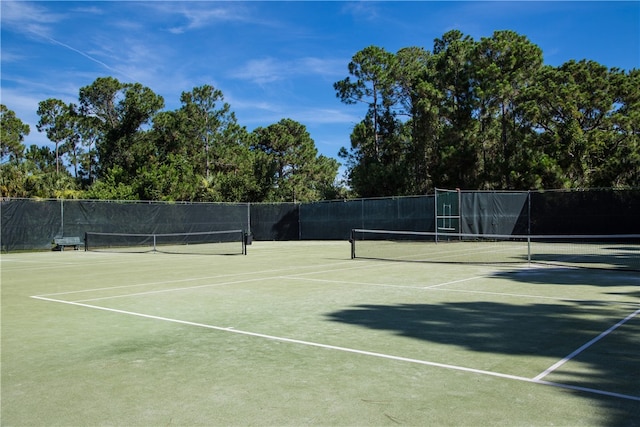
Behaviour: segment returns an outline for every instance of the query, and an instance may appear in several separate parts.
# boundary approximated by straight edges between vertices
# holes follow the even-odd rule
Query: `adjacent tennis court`
[[[293,242],[253,242],[245,255],[210,255],[155,252],[141,253],[70,251],[2,254],[2,425],[563,425],[640,425],[640,278],[639,272],[551,265],[465,262],[413,262],[386,260],[378,256],[351,259],[352,246],[346,241],[301,241]]]

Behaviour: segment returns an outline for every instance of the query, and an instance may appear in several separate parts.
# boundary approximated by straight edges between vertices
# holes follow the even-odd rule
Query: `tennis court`
[[[65,251],[2,254],[2,425],[502,425],[640,425],[640,276],[639,272],[548,265],[390,261],[376,258],[352,259],[349,241],[299,241],[295,242],[253,242],[245,255],[220,255]]]

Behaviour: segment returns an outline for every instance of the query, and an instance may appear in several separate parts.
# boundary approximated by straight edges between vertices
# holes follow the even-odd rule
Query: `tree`
[[[172,194],[188,194],[198,200],[211,201],[249,201],[255,196],[254,168],[252,163],[253,155],[250,151],[247,130],[243,127],[239,126],[229,104],[220,102],[224,99],[222,92],[209,85],[205,85],[181,94],[182,107],[175,111],[159,113],[154,119],[153,129],[157,160],[162,167],[166,167],[170,164],[178,168],[184,188]],[[174,184],[171,188],[178,189],[182,185]]]
[[[224,103],[217,109],[217,102],[222,102],[224,97],[222,92],[209,85],[196,87],[190,92],[183,92],[181,96],[182,107],[180,112],[184,113],[181,117],[185,122],[185,129],[189,134],[190,140],[194,147],[187,148],[196,159],[201,159],[200,164],[206,179],[210,177],[211,169],[212,155],[211,150],[213,145],[226,128],[236,123],[235,115],[231,112],[229,104]]]
[[[432,53],[418,47],[407,47],[399,50],[396,55],[396,67],[393,74],[395,80],[397,103],[402,106],[402,113],[409,118],[404,124],[406,137],[406,152],[405,156],[407,161],[405,173],[404,194],[426,194],[434,185],[436,158],[436,149],[439,138],[441,125],[439,118],[441,95],[436,86],[434,62],[434,57]]]
[[[488,189],[509,189],[638,185],[640,157],[638,137],[640,122],[639,71],[609,70],[593,61],[572,61],[560,67],[542,67],[542,50],[523,36],[511,31],[499,31],[477,42],[458,31],[450,31],[434,41],[433,54],[418,47],[402,48],[394,56],[379,47],[371,46],[356,53],[349,65],[350,76],[334,84],[337,97],[346,104],[364,103],[368,107],[364,119],[354,127],[351,137],[351,147],[340,149],[339,156],[346,161],[348,183],[356,195],[367,197],[423,193],[437,186]]]
[[[115,200],[135,200],[139,199],[138,195],[134,187],[128,182],[124,175],[124,171],[118,166],[113,166],[102,179],[95,182],[84,194],[86,198],[92,199]]]
[[[640,187],[640,69],[634,69],[626,73],[614,68],[611,72],[611,86],[615,96],[610,115],[610,130],[604,150],[609,155],[605,155],[604,160],[599,168],[593,173],[592,180],[594,186],[624,186],[636,188]]]
[[[369,46],[354,55],[348,67],[350,76],[333,84],[337,97],[346,104],[365,103],[368,107],[365,119],[355,126],[352,133],[350,151],[345,148],[340,150],[339,156],[347,160],[348,176],[349,184],[356,194],[363,197],[371,195],[405,194],[411,186],[411,174],[407,174],[407,169],[411,170],[415,164],[407,154],[407,148],[412,145],[411,134],[406,132],[407,124],[397,118],[400,115],[409,117],[415,113],[413,92],[410,85],[423,70],[428,57],[425,52],[415,49],[403,51],[399,58],[379,47]]]
[[[23,162],[19,163],[12,162],[0,165],[0,197],[14,197],[25,198],[30,196],[25,184],[27,178],[31,173],[28,169],[27,164]]]
[[[86,116],[79,114],[76,118],[77,130],[83,149],[78,150],[78,158],[81,166],[80,170],[83,176],[86,177],[86,182],[89,186],[94,183],[96,178],[96,171],[98,164],[97,144],[101,135],[99,128],[98,121],[95,117]]]
[[[512,31],[496,31],[491,38],[482,38],[477,45],[477,52],[474,61],[475,75],[474,90],[479,104],[478,116],[481,123],[481,131],[480,136],[483,140],[484,178],[484,186],[491,188],[512,188],[519,186],[518,175],[524,171],[516,155],[527,151],[522,149],[522,131],[520,119],[516,114],[521,94],[529,86],[533,84],[542,64],[542,50],[525,37]]]
[[[290,119],[284,119],[265,128],[260,127],[254,130],[254,140],[251,147],[265,154],[270,178],[263,182],[270,184],[271,188],[267,189],[267,200],[276,202],[293,201],[309,201],[320,200],[324,194],[332,188],[339,166],[335,160],[322,156],[317,156],[317,150],[314,143],[304,125]]]
[[[0,157],[4,164],[5,158],[16,163],[23,159],[25,146],[23,145],[24,137],[30,133],[30,127],[19,119],[12,110],[10,110],[4,105],[0,103]]]
[[[122,178],[127,180],[134,176],[138,168],[146,163],[154,152],[154,147],[150,144],[151,140],[144,135],[143,126],[148,125],[153,117],[164,105],[164,100],[150,89],[138,83],[129,84],[120,82],[111,77],[97,79],[90,85],[80,89],[80,114],[93,120],[85,122],[85,126],[90,124],[95,127],[94,132],[98,134],[96,141],[99,163],[97,171],[99,177],[106,175],[111,168],[118,166],[122,168],[123,172]]]
[[[32,144],[25,153],[25,160],[29,165],[31,170],[43,173],[56,173],[56,160],[55,153],[50,150],[47,146],[39,146]]]
[[[37,127],[39,132],[45,132],[47,136],[55,145],[55,153],[56,173],[60,173],[60,155],[69,152],[73,153],[72,157],[72,161],[75,167],[75,172],[77,177],[77,144],[79,136],[76,130],[76,116],[75,107],[72,103],[68,105],[58,99],[48,99],[39,103],[39,107],[37,113],[40,117]],[[64,143],[64,150],[61,154],[59,150],[61,143]]]
[[[434,40],[433,61],[433,73],[430,77],[436,92],[431,102],[437,105],[439,127],[433,130],[437,137],[432,158],[434,173],[434,186],[449,188],[472,188],[479,185],[480,163],[478,133],[478,124],[475,117],[478,109],[477,99],[474,95],[474,56],[477,43],[469,36],[465,36],[460,31],[454,30],[444,34],[442,38]]]
[[[354,81],[349,77],[335,83],[336,96],[345,104],[353,104],[360,102],[367,104],[372,120],[373,131],[371,133],[371,141],[362,149],[371,150],[371,154],[375,159],[379,158],[380,150],[379,118],[383,111],[391,106],[392,94],[391,76],[395,66],[395,58],[393,54],[386,51],[382,48],[374,46],[370,46],[355,54],[348,66],[349,74],[354,77]]]
[[[637,70],[633,70],[628,74],[616,69],[611,70],[593,61],[577,61],[569,61],[559,67],[545,67],[540,74],[538,86],[529,91],[530,100],[526,112],[536,130],[535,144],[538,148],[538,158],[545,159],[545,165],[555,173],[547,173],[546,186],[557,185],[564,187],[617,186],[638,184],[638,167],[640,156],[638,145],[638,130],[640,126],[640,95],[635,83],[639,83]]]

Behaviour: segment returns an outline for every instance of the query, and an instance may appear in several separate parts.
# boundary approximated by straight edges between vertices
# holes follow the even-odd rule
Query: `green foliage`
[[[16,117],[14,112],[10,110],[4,105],[0,103],[0,158],[3,164],[8,157],[8,161],[19,162],[23,156],[25,147],[23,143],[24,137],[30,133],[30,129],[29,125],[23,123],[20,119]]]
[[[60,159],[59,144],[66,141],[70,142],[76,139],[73,124],[72,116],[73,106],[67,106],[63,101],[56,99],[48,99],[39,103],[39,107],[37,113],[40,117],[40,121],[37,125],[38,132],[45,132],[47,136],[55,145],[56,172],[60,173]]]
[[[22,198],[31,197],[26,187],[25,183],[30,173],[26,163],[4,163],[0,165],[0,195],[3,197],[13,197]]]
[[[105,173],[104,178],[94,183],[84,194],[84,198],[91,199],[118,200],[137,200],[138,198],[135,189],[131,184],[127,183],[124,171],[121,167],[116,166]]]
[[[366,115],[353,128],[349,145],[337,154],[345,163],[345,182],[337,184],[338,161],[319,154],[305,126],[288,118],[250,132],[240,125],[220,90],[205,84],[180,95],[181,107],[173,111],[163,111],[164,99],[139,83],[123,83],[112,77],[101,77],[79,91],[78,105],[50,98],[39,103],[37,128],[55,144],[55,150],[33,146],[26,150],[23,142],[30,129],[5,106],[0,104],[1,196],[247,202],[311,201],[334,198],[424,194],[438,187],[476,189],[526,189],[596,187],[640,187],[640,70],[609,69],[591,60],[570,61],[558,67],[543,66],[541,49],[514,31],[499,31],[477,41],[455,29],[434,40],[432,52],[420,47],[404,47],[395,54],[371,45],[356,53],[348,65],[348,76],[332,85],[338,99],[346,104],[366,104]]]
[[[266,201],[276,202],[289,201],[309,201],[320,200],[326,195],[332,192],[332,186],[339,167],[338,163],[333,159],[317,155],[317,150],[305,126],[290,119],[284,119],[279,122],[264,128],[258,128],[253,132],[254,137],[251,149],[265,154],[259,157],[261,172],[266,179],[263,181],[265,185],[262,189]]]
[[[163,97],[155,94],[152,90],[137,83],[132,84],[122,83],[111,77],[97,79],[90,85],[80,89],[80,112],[83,116],[94,119],[90,124],[94,129],[98,157],[99,157],[97,173],[99,178],[103,177],[109,170],[117,166],[121,168],[127,179],[131,179],[139,168],[146,164],[149,158],[153,153],[153,148],[143,128],[164,105]]]
[[[355,194],[364,197],[426,193],[435,187],[479,189],[517,189],[640,186],[640,150],[639,146],[640,90],[639,71],[610,70],[594,61],[570,61],[557,68],[542,65],[542,51],[525,37],[512,31],[497,31],[492,36],[476,41],[458,31],[450,31],[440,39],[435,39],[432,53],[416,47],[403,48],[393,55],[371,45],[357,53],[348,67],[350,76],[333,84],[337,96],[344,103],[366,102],[369,106],[365,119],[353,128],[350,149],[342,148],[338,156],[346,160],[348,184]]]

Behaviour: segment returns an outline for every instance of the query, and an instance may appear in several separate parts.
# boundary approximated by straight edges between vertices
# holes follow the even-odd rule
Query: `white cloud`
[[[162,22],[167,21],[170,16],[174,22],[178,20],[179,24],[170,26],[166,29],[171,33],[176,34],[182,34],[189,31],[205,28],[219,22],[257,22],[251,16],[249,9],[240,3],[234,2],[213,2],[206,1],[202,2],[144,2],[138,5],[146,7],[154,13],[160,16]]]
[[[88,14],[101,15],[105,13],[102,9],[95,6],[83,6],[72,9],[73,12],[84,14]]]
[[[238,117],[240,124],[244,125],[267,126],[270,124],[278,122],[284,118],[289,118],[306,125],[341,124],[352,125],[360,122],[362,118],[359,111],[353,111],[347,107],[343,109],[337,108],[315,107],[299,107],[288,105],[258,101],[254,102],[250,100],[235,100],[229,103]]]
[[[351,15],[355,18],[358,18],[366,20],[376,20],[379,16],[378,6],[377,8],[376,2],[368,1],[358,1],[354,2],[346,2],[343,8],[343,12]]]
[[[34,34],[40,36],[47,36],[50,34],[52,25],[61,21],[66,17],[63,14],[51,13],[48,9],[32,3],[17,1],[2,1],[0,4],[2,14],[1,17],[3,26],[13,31],[21,33]]]
[[[339,109],[323,108],[312,108],[310,109],[305,109],[301,111],[293,113],[297,120],[306,124],[338,124],[336,123],[354,124],[361,121],[362,117],[356,114],[351,114]]]
[[[313,75],[318,75],[324,77],[338,77],[344,74],[344,64],[348,62],[343,59],[324,59],[312,57],[307,57],[285,61],[270,57],[268,58],[249,60],[243,67],[238,70],[234,71],[231,77],[244,80],[248,80],[260,85],[273,82],[293,78],[291,77],[302,75],[306,76]]]
[[[263,59],[256,59],[248,61],[244,67],[232,74],[234,77],[245,80],[249,80],[255,83],[260,84],[268,83],[283,79],[288,75],[290,75],[291,71],[284,63],[273,58],[265,58]]]
[[[28,57],[22,53],[11,52],[6,50],[2,50],[2,54],[0,58],[1,61],[6,63],[13,62],[18,62]]]
[[[190,30],[199,29],[210,25],[215,22],[224,21],[230,21],[237,20],[239,17],[228,8],[215,7],[217,8],[202,10],[184,9],[179,12],[187,22],[183,25],[173,27],[168,30],[175,34],[180,34]]]
[[[54,13],[48,9],[31,3],[16,1],[1,1],[2,11],[2,25],[10,29],[15,32],[24,34],[44,41],[73,52],[102,67],[104,70],[131,78],[126,72],[104,62],[99,59],[91,53],[68,42],[61,41],[54,33],[55,29],[60,28],[60,24],[67,16],[66,14]],[[92,7],[92,13],[96,13],[96,9]]]

